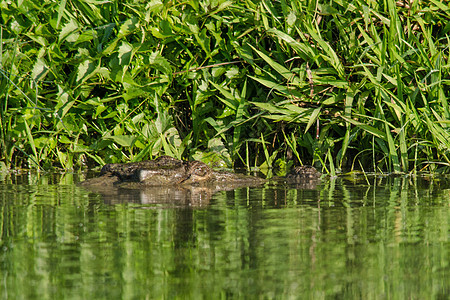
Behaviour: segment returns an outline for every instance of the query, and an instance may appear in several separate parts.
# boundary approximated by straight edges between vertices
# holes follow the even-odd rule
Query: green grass
[[[21,5],[1,0],[0,55],[0,157],[2,168],[73,169],[113,162],[139,161],[165,154],[187,159],[199,159],[216,166],[283,167],[292,159],[298,164],[314,164],[325,172],[336,173],[355,168],[379,172],[414,172],[419,171],[448,172],[450,165],[450,114],[447,98],[449,94],[449,6],[439,1],[352,1],[154,1],[146,2],[124,1],[64,1],[39,4],[24,0]]]

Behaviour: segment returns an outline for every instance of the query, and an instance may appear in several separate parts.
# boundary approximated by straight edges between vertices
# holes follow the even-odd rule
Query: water
[[[218,192],[212,195],[205,194],[189,204],[182,192],[161,191],[154,197],[141,193],[110,193],[102,196],[72,184],[79,180],[71,175],[0,175],[0,299],[215,299],[221,298],[262,299],[447,299],[450,293],[449,274],[449,248],[450,182],[447,178],[369,177],[370,186],[364,178],[342,178],[323,182],[317,186],[287,186],[281,183],[270,183],[263,187]]]

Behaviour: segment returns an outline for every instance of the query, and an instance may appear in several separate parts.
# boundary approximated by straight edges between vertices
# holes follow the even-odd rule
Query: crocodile
[[[162,156],[154,160],[131,163],[116,163],[106,164],[101,170],[99,177],[89,179],[81,183],[82,186],[92,187],[93,186],[112,186],[124,188],[142,188],[158,186],[182,186],[195,185],[242,186],[252,186],[262,184],[264,179],[254,176],[240,174],[224,171],[215,171],[202,162],[198,161],[188,161],[180,160],[167,156]]]
[[[130,163],[112,163],[104,165],[99,176],[85,180],[79,185],[108,197],[113,202],[133,197],[142,203],[150,203],[171,202],[196,204],[205,205],[216,191],[231,190],[243,187],[255,187],[263,184],[267,181],[259,177],[234,173],[225,171],[215,171],[202,162],[198,161],[186,161],[173,158],[169,156],[162,156],[154,160]],[[314,168],[310,166],[294,167],[284,180],[288,183],[301,184],[317,179],[321,174]]]

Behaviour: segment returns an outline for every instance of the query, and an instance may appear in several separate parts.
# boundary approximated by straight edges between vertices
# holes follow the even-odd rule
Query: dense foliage
[[[426,170],[446,172],[450,165],[450,113],[448,107],[450,6],[440,1],[321,1],[279,1],[257,0],[235,1],[212,0],[196,1],[108,1],[92,0],[30,1],[5,1],[1,0],[0,59],[1,160],[3,168],[26,167],[49,169],[55,167],[69,169],[111,162],[142,160],[165,154],[180,158],[199,159],[217,165],[257,167],[285,166],[287,162],[312,163],[332,173],[342,169],[358,168],[375,171],[404,172]]]

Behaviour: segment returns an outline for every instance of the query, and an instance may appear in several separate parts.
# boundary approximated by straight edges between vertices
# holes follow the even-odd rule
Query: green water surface
[[[117,195],[113,200],[73,184],[79,180],[70,175],[0,175],[0,299],[447,299],[450,293],[449,274],[449,251],[450,181],[445,178],[409,177],[370,177],[368,182],[363,178],[342,178],[322,181],[318,186],[291,186],[278,182],[259,187],[217,192],[198,206],[174,199],[142,203],[137,193],[134,198]]]

